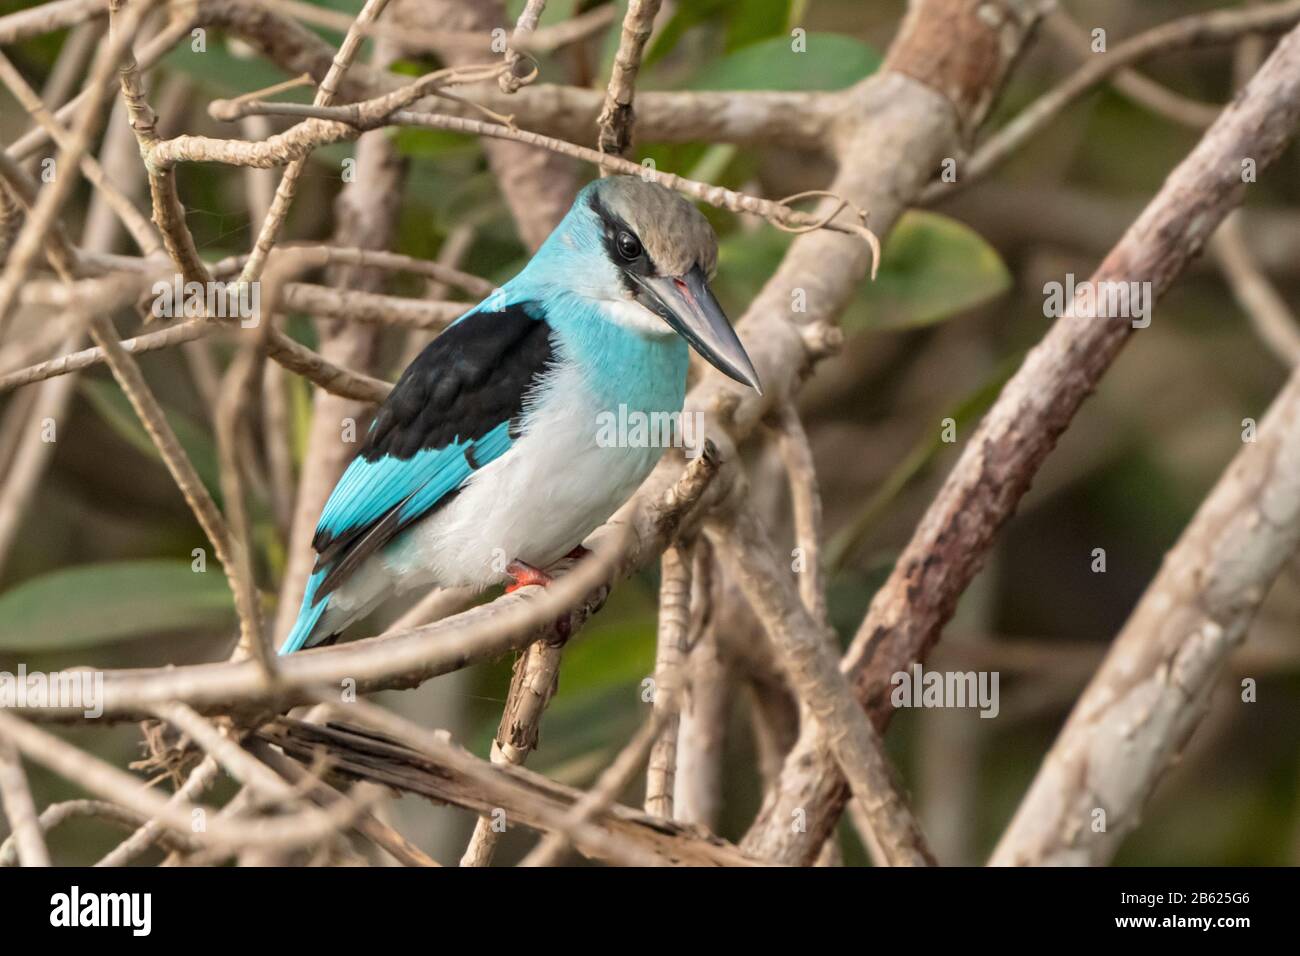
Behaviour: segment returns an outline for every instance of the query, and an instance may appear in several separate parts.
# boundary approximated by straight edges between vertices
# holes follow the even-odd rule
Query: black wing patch
[[[385,458],[406,461],[422,450],[439,450],[455,442],[473,442],[507,421],[513,438],[525,404],[554,359],[550,328],[539,305],[529,302],[509,306],[501,310],[470,313],[430,342],[406,370],[379,409],[361,449],[347,471],[378,469],[373,463]],[[454,498],[459,489],[451,489],[426,510],[411,514],[403,508],[418,490],[418,482],[373,519],[342,527],[322,519],[312,542],[318,555],[315,570],[330,569],[315,593],[321,597],[338,587],[367,558],[417,519],[427,516]],[[464,452],[465,463],[474,471],[481,463],[472,444]],[[331,497],[342,493],[347,473]],[[364,485],[349,494],[365,494]]]
[[[539,304],[528,301],[497,310],[470,313],[434,339],[407,368],[379,410],[359,455],[372,461],[386,455],[407,459],[423,448],[443,448],[458,438],[463,441],[479,438],[504,421],[516,421],[536,380],[553,362],[550,327]]]

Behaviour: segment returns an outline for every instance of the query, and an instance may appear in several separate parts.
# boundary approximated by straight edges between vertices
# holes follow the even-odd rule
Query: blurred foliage
[[[146,457],[155,461],[159,467],[165,467],[157,448],[136,415],[128,399],[114,381],[102,379],[88,379],[80,382],[78,387],[105,425],[128,444]],[[188,417],[164,406],[164,412],[183,449],[210,493],[219,504],[221,500],[217,449],[213,432]]]
[[[879,54],[870,47],[851,37],[833,34],[811,34],[806,37],[806,52],[796,52],[791,49],[791,39],[783,35],[760,41],[734,50],[722,58],[699,68],[683,86],[695,90],[767,90],[773,88],[773,73],[783,78],[781,89],[810,91],[839,89],[849,86],[876,70],[880,62]]]
[[[195,573],[191,563],[165,560],[89,564],[52,572],[28,580],[0,595],[0,651],[17,652],[69,651],[131,638],[157,637],[160,633],[184,631],[231,624],[234,619],[232,596],[218,567],[210,573]]]

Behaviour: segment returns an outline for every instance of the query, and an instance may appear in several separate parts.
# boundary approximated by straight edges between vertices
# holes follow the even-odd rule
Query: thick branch
[[[747,508],[707,527],[723,565],[745,594],[780,654],[786,671],[812,726],[849,781],[855,798],[864,811],[887,866],[927,866],[936,863],[884,752],[883,741],[855,699],[845,675],[839,670],[834,641],[826,625],[815,620],[805,608],[766,531]]]
[[[998,530],[1012,513],[1040,465],[1132,333],[1130,319],[1089,316],[1071,309],[1032,351],[980,425],[873,602],[844,660],[862,702],[880,728],[890,720],[889,684],[891,675],[924,658],[952,613],[957,600],[981,566]],[[1201,248],[1222,218],[1243,199],[1242,162],[1250,158],[1262,170],[1282,152],[1300,119],[1300,31],[1287,36],[1241,96],[1228,107],[1091,277],[1091,283],[1150,283],[1151,299],[1159,297]],[[807,859],[820,845],[844,803],[843,782],[811,733],[802,733],[786,764],[782,779],[744,844],[752,851],[790,861]],[[807,834],[787,833],[791,807],[804,807],[810,816]]]
[[[1215,682],[1228,655],[1244,641],[1250,622],[1276,576],[1300,546],[1300,373],[1296,371],[1263,420],[1256,441],[1246,442],[1173,548],[1073,710],[992,857],[993,865],[1106,865],[1126,837],[1137,826],[1148,798],[1210,708]]]
[[[508,821],[542,831],[568,831],[579,850],[596,858],[629,863],[628,851],[636,853],[637,862],[646,862],[645,855],[658,862],[673,865],[742,866],[755,863],[721,840],[697,828],[669,823],[623,806],[614,806],[597,819],[574,825],[569,814],[584,794],[520,767],[494,766],[449,743],[430,739],[432,734],[422,735],[420,748],[334,723],[324,727],[281,718],[258,734],[305,763],[324,755],[333,771],[348,778],[371,781],[480,813],[503,810]],[[386,733],[400,728],[384,727]]]

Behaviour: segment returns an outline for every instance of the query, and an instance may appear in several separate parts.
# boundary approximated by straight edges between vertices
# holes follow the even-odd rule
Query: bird
[[[682,195],[641,176],[607,176],[584,186],[564,217],[520,272],[438,334],[407,367],[377,411],[362,443],[323,506],[312,542],[315,560],[294,625],[280,648],[280,655],[335,642],[346,628],[393,596],[419,588],[521,586],[550,583],[549,567],[583,555],[582,541],[626,502],[664,453],[649,442],[599,441],[597,422],[622,407],[645,416],[682,411],[691,348],[727,376],[762,393],[757,371],[709,286],[717,266],[717,237],[705,216]]]

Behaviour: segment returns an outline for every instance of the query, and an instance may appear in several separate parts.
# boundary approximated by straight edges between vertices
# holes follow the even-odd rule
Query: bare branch
[[[86,88],[97,94],[79,114],[65,146],[59,149],[55,166],[66,171],[40,191],[32,211],[14,243],[0,278],[0,338],[21,286],[62,206],[70,195],[78,178],[65,172],[75,169],[101,124],[103,115],[97,92],[107,88],[112,79],[118,60],[144,15],[149,11],[154,0],[139,0],[126,15],[123,30],[98,49]]]
[[[356,831],[386,851],[396,860],[405,866],[436,867],[441,865],[372,813],[364,809],[359,812],[353,825]],[[259,759],[303,790],[320,806],[329,807],[350,799],[319,779],[315,775],[260,741],[253,741],[252,747]]]
[[[151,669],[104,671],[103,709],[106,719],[140,719],[151,716],[153,706],[180,699],[202,714],[255,715],[312,700],[310,689],[354,679],[359,693],[418,686],[425,680],[522,647],[554,633],[558,618],[568,616],[571,633],[593,613],[612,580],[626,576],[660,553],[703,498],[718,469],[718,459],[706,442],[706,453],[691,462],[671,489],[647,507],[628,504],[587,542],[594,552],[547,589],[524,588],[490,603],[431,624],[356,642],[293,654],[279,662],[277,685],[268,688],[252,660]],[[34,720],[76,720],[80,713],[76,708],[14,708]]]
[[[1260,338],[1287,367],[1300,366],[1300,322],[1281,296],[1254,260],[1246,243],[1240,212],[1235,212],[1224,221],[1210,242],[1210,249],[1218,263],[1236,299]]]
[[[1014,119],[983,143],[962,166],[957,183],[933,183],[922,194],[920,202],[928,204],[981,178],[1056,117],[1064,108],[1120,70],[1152,55],[1206,45],[1229,43],[1244,35],[1256,33],[1282,33],[1292,28],[1300,18],[1300,2],[1292,1],[1241,9],[1220,10],[1183,17],[1147,31],[1116,46],[1104,55],[1093,58],[1057,87],[1020,112]]]
[[[658,614],[657,649],[654,680],[655,684],[653,707],[659,725],[650,754],[644,805],[646,812],[669,819],[674,819],[673,797],[675,784],[677,740],[680,722],[680,702],[683,665],[689,649],[689,632],[691,620],[692,556],[679,545],[666,548],[661,559],[661,578]]]
[[[158,34],[142,44],[135,54],[138,70],[143,71],[150,69],[170,51],[180,39],[190,34],[193,24],[188,16],[182,15],[168,23]],[[102,86],[94,87],[87,85],[80,94],[54,112],[55,119],[66,126],[79,115],[78,111],[86,109],[93,98],[102,108],[113,98],[117,90],[116,85],[106,82]],[[51,142],[48,131],[38,127],[30,131],[10,146],[7,152],[10,157],[17,160],[26,159]]]
[[[149,151],[158,139],[157,126],[158,118],[145,99],[143,84],[131,45],[131,39],[126,41],[119,73],[121,90],[130,126],[138,141],[148,177],[153,212],[152,219],[161,234],[168,254],[187,281],[206,282],[209,277],[185,220],[185,210],[179,198],[174,171],[147,162]],[[110,37],[126,29],[121,11],[123,0],[110,0]]]
[[[455,116],[390,109],[391,100],[374,100],[345,107],[329,108],[276,103],[223,101],[218,111],[225,118],[253,115],[284,115],[309,117],[292,129],[261,143],[184,136],[158,145],[153,160],[170,164],[185,161],[214,162],[251,166],[276,165],[308,153],[318,146],[355,137],[359,132],[389,122],[405,125],[454,131],[527,144],[592,163],[607,171],[639,176],[719,208],[763,218],[784,231],[799,233],[822,229],[857,236],[866,241],[872,252],[872,275],[879,262],[879,238],[865,225],[867,214],[862,208],[854,208],[858,222],[848,222],[835,218],[851,203],[832,193],[816,192],[838,202],[822,215],[799,212],[787,204],[802,195],[779,201],[767,200],[667,173],[651,170],[630,161],[517,128]]]
[[[848,779],[854,795],[871,824],[872,832],[889,866],[928,866],[936,863],[884,752],[882,739],[854,697],[846,676],[840,671],[834,649],[836,644],[826,625],[813,619],[804,607],[767,534],[750,510],[741,508],[724,523],[716,520],[705,526],[724,566],[746,595],[780,653],[784,665],[806,713],[811,716],[809,733],[817,733]]]
[[[15,843],[18,859],[21,866],[50,866],[50,859],[37,816],[35,805],[17,749],[5,737],[0,737],[0,805],[8,819]]]
[[[105,801],[82,799],[65,801],[47,806],[41,813],[38,822],[41,833],[46,834],[67,820],[82,817],[93,817],[130,828],[135,828],[145,821],[143,817],[136,812]],[[0,844],[0,866],[13,866],[17,861],[15,838],[12,836]],[[163,830],[158,839],[168,848],[193,849],[197,847],[178,834]]]
[[[1077,703],[993,855],[993,865],[1107,865],[1127,835],[1137,827],[1145,805],[1161,776],[1177,757],[1211,705],[1214,683],[1228,655],[1244,642],[1250,622],[1279,572],[1300,546],[1300,372],[1295,372],[1260,424],[1257,440],[1247,442],[1198,510],[1107,653],[1106,658]],[[1105,826],[1095,826],[1100,811]]]
[[[67,28],[103,15],[105,11],[103,0],[54,0],[36,6],[0,17],[0,45],[15,44],[27,39]]]
[[[102,858],[95,866],[102,867],[125,866],[156,843],[164,842],[167,838],[181,834],[173,834],[159,818],[147,813],[139,814],[143,820],[129,837]],[[212,757],[207,757],[194,768],[184,783],[167,799],[170,806],[179,807],[192,803],[214,782],[220,769],[218,762]]]
[[[644,140],[672,142],[695,141],[778,144],[806,149],[823,147],[850,105],[850,93],[770,91],[713,92],[709,91],[669,92],[642,92],[637,99],[637,126]],[[332,62],[334,49],[316,34],[278,15],[270,5],[239,0],[205,0],[199,12],[211,24],[231,31],[289,74],[306,73],[319,80]],[[604,96],[601,90],[538,83],[508,95],[493,86],[475,88],[475,103],[494,111],[510,115],[532,130],[573,142],[592,143]],[[418,44],[427,18],[469,17],[482,27],[484,11],[491,12],[495,4],[447,5],[422,0],[416,13],[406,17],[399,7],[393,14],[403,35]],[[404,78],[355,65],[341,89],[349,99],[371,98],[402,86]],[[432,37],[431,48],[472,57],[478,55],[476,46],[459,35]],[[444,102],[437,105],[447,112],[469,115],[475,106]],[[564,29],[581,18],[539,30],[532,39]],[[432,101],[423,101],[420,108],[433,109]],[[593,9],[593,16],[607,7]]]
[[[99,192],[111,209],[116,213],[146,257],[160,251],[162,246],[156,233],[132,202],[113,185],[93,155],[86,153],[80,157],[79,165],[85,177]],[[49,132],[60,149],[69,149],[73,144],[69,135],[51,114],[39,95],[27,83],[8,58],[0,54],[0,79],[41,127]]]
[[[604,100],[597,122],[599,129],[596,145],[600,152],[620,156],[625,156],[630,145],[633,120],[633,100],[636,80],[644,47],[651,34],[660,5],[660,0],[630,0],[622,26],[620,38]]]
[[[3,710],[0,714],[0,730],[31,760],[107,799],[136,811],[181,834],[194,837],[192,826],[194,806],[184,802],[171,802],[151,790],[130,775]],[[347,824],[347,818],[338,819],[338,814],[309,810],[299,814],[267,820],[253,819],[234,821],[221,819],[215,812],[207,813],[206,828],[200,838],[203,843],[230,850],[246,847],[293,847],[312,844]]]
[[[564,832],[585,856],[633,865],[654,864],[724,866],[743,866],[755,863],[718,838],[694,828],[666,822],[618,805],[594,821],[572,822],[570,811],[583,794],[520,767],[494,766],[475,757],[429,730],[360,700],[353,704],[329,707],[338,717],[361,722],[394,740],[335,724],[325,727],[280,719],[258,733],[298,759],[311,759],[323,750],[336,771],[354,779],[369,780],[483,813],[500,807],[508,820],[530,828]]]
[[[813,457],[806,433],[793,403],[787,403],[780,412],[777,446],[788,476],[794,519],[796,544],[800,551],[801,567],[799,578],[799,592],[805,607],[816,621],[824,623],[827,619],[826,598],[821,565],[822,506]]]
[[[661,711],[647,720],[614,760],[601,774],[591,789],[573,805],[566,820],[566,826],[569,830],[557,829],[548,834],[519,864],[524,867],[555,866],[569,843],[568,832],[605,812],[629,785],[646,760],[650,750],[663,728],[666,717]]]
[[[552,640],[539,640],[528,647],[516,660],[503,712],[490,750],[489,759],[495,765],[522,766],[538,742],[542,716],[557,687],[563,643]],[[459,864],[465,867],[490,866],[501,831],[494,829],[492,816],[480,816],[476,821],[472,835]]]

